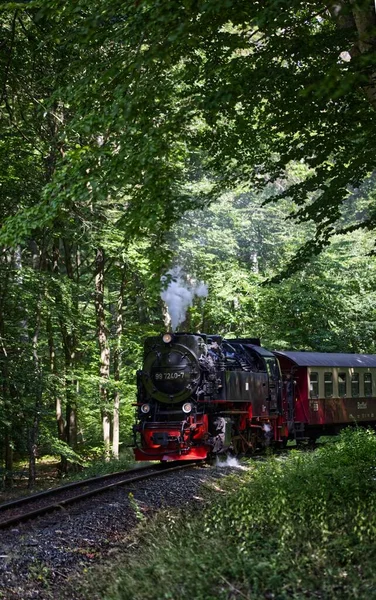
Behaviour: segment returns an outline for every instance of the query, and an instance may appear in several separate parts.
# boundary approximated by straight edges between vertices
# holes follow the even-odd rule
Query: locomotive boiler
[[[283,423],[282,389],[281,374],[278,361],[272,353],[260,346],[260,340],[250,338],[225,340],[218,336],[184,333],[167,333],[160,336],[147,338],[144,345],[143,368],[137,373],[137,419],[134,428],[134,452],[137,460],[182,460],[203,459],[222,452],[231,451],[237,454],[273,443],[282,443],[288,436],[287,425]]]

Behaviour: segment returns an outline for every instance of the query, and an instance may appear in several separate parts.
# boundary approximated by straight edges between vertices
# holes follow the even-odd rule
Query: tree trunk
[[[330,13],[338,28],[344,30],[349,29],[353,30],[357,37],[357,41],[347,50],[352,58],[368,53],[373,53],[376,45],[376,6],[374,0],[366,0],[362,3],[357,0],[328,0],[327,6]],[[361,85],[366,97],[375,110],[376,108],[376,71],[375,67],[367,67],[367,83]]]
[[[29,429],[28,434],[29,465],[28,484],[28,488],[31,489],[35,486],[36,478],[36,466],[37,448],[37,444],[39,425],[39,420],[36,412],[32,424]]]
[[[9,276],[8,272],[3,282],[0,299],[0,332],[1,354],[2,395],[3,399],[4,420],[6,423],[4,427],[4,462],[5,472],[4,483],[6,488],[11,488],[13,484],[13,478],[12,474],[13,468],[13,450],[12,427],[12,417],[11,413],[12,405],[12,401],[10,389],[9,372],[9,359],[7,349],[5,343],[5,328],[4,305],[4,300],[7,293],[7,285]]]
[[[33,489],[36,479],[36,463],[39,426],[42,402],[42,369],[40,359],[38,353],[38,344],[40,324],[41,301],[39,301],[37,309],[36,324],[32,342],[34,369],[35,378],[34,382],[35,388],[35,400],[33,420],[28,433],[29,459],[29,470],[28,487]]]
[[[110,371],[110,352],[108,342],[108,336],[106,327],[104,305],[104,276],[105,256],[103,248],[98,248],[96,252],[95,267],[95,303],[98,343],[100,352],[100,367],[99,371],[100,379],[100,385],[99,390],[100,394],[103,437],[106,458],[109,458],[110,450],[110,426],[109,393],[108,387]]]
[[[350,0],[350,3],[353,8],[353,14],[356,27],[358,34],[358,48],[360,54],[374,54],[376,43],[376,5],[374,0],[369,0],[366,2],[361,3],[354,0]],[[368,69],[368,83],[363,87],[366,97],[375,110],[376,108],[376,70],[374,66]]]
[[[3,333],[1,333],[2,347],[2,366],[1,370],[2,376],[2,389],[4,414],[6,422],[4,437],[4,459],[5,475],[4,482],[6,488],[11,488],[13,484],[13,479],[12,475],[13,467],[13,445],[12,432],[11,405],[12,407],[9,386],[9,379],[8,356],[5,348],[3,344]],[[0,331],[3,332],[3,324],[2,313],[0,316]]]
[[[60,311],[59,318],[63,341],[65,361],[65,383],[66,405],[65,434],[65,439],[69,445],[73,450],[77,450],[77,417],[76,390],[77,382],[74,375],[74,371],[76,362],[76,354],[77,340],[75,330],[75,323],[71,324],[70,330],[67,324],[66,320]],[[75,283],[74,271],[72,257],[72,248],[65,239],[63,242],[66,272],[69,279]],[[63,306],[63,302],[60,296],[61,305]],[[67,465],[65,465],[65,473],[67,469]],[[78,299],[75,298],[75,304]]]
[[[7,489],[11,488],[13,484],[13,478],[12,474],[13,470],[13,448],[12,431],[11,426],[6,428],[4,439],[5,448],[4,455],[4,461],[5,471],[4,484]]]
[[[112,449],[113,455],[117,460],[119,457],[119,449],[120,427],[119,415],[120,405],[120,392],[119,388],[121,364],[121,348],[123,328],[123,307],[125,283],[125,267],[124,269],[119,294],[118,299],[116,317],[116,342],[113,359],[114,367],[114,377],[115,385],[113,411],[113,424]]]
[[[47,317],[47,331],[49,351],[50,367],[50,374],[52,378],[52,391],[54,403],[58,438],[61,441],[66,442],[66,438],[65,421],[63,415],[62,400],[58,389],[57,380],[57,376],[56,353],[51,318],[50,314]],[[67,473],[67,461],[65,456],[61,454],[59,469],[60,473]]]

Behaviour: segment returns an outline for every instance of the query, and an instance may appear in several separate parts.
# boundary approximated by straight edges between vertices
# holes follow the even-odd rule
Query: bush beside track
[[[221,598],[228,600],[265,598],[269,600],[313,598],[325,599],[376,598],[376,572],[374,567],[376,555],[376,438],[374,431],[359,430],[344,430],[337,440],[313,452],[302,453],[294,451],[286,457],[270,457],[264,462],[253,463],[253,468],[241,475],[226,478],[220,490],[210,492],[204,513],[169,514],[141,526],[142,543],[137,549],[122,556],[117,567],[97,574],[102,580],[103,587],[98,597],[113,600],[210,600]]]

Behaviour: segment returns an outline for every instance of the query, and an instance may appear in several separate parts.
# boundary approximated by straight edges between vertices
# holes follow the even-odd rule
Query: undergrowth
[[[160,519],[141,525],[142,539],[137,551],[125,553],[117,567],[103,573],[103,588],[98,597],[108,600],[168,600],[261,599],[276,600],[309,598],[330,599],[376,598],[376,573],[374,566],[376,555],[376,436],[374,431],[359,430],[345,430],[335,442],[310,453],[293,452],[285,459],[271,457],[264,463],[257,463],[239,480],[239,476],[226,478],[220,495],[214,491],[204,513],[187,512],[177,517]]]
[[[124,451],[117,460],[113,458],[107,461],[102,457],[91,461],[81,470],[76,473],[70,473],[68,477],[65,478],[65,482],[84,479],[113,473],[119,471],[128,469],[135,464],[133,454],[131,451]]]

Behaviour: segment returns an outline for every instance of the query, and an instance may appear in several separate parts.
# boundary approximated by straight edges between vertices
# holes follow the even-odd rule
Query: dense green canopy
[[[214,183],[206,197],[217,197],[223,189],[241,183],[251,188],[284,178],[290,161],[299,161],[308,166],[305,178],[283,190],[282,196],[294,198],[298,220],[312,219],[316,224],[315,243],[308,242],[300,254],[322,247],[338,225],[342,204],[351,189],[359,187],[375,169],[375,110],[376,106],[375,67],[376,16],[373,0],[330,2],[290,2],[287,8],[275,0],[245,3],[240,0],[171,1],[111,2],[81,0],[71,6],[52,1],[42,3],[38,14],[64,30],[65,41],[58,39],[58,43],[83,49],[74,65],[72,84],[59,91],[67,102],[76,104],[68,129],[68,140],[79,142],[80,150],[74,149],[69,156],[81,164],[80,175],[90,168],[97,185],[126,188],[137,205],[137,214],[148,224],[155,222],[161,198],[165,210],[182,212],[187,205],[184,201],[187,183],[197,176],[197,156]],[[374,207],[371,201],[369,207],[358,221],[361,227],[374,227]],[[93,142],[98,136],[104,141],[99,149]],[[153,204],[153,216],[147,211],[151,200]]]

